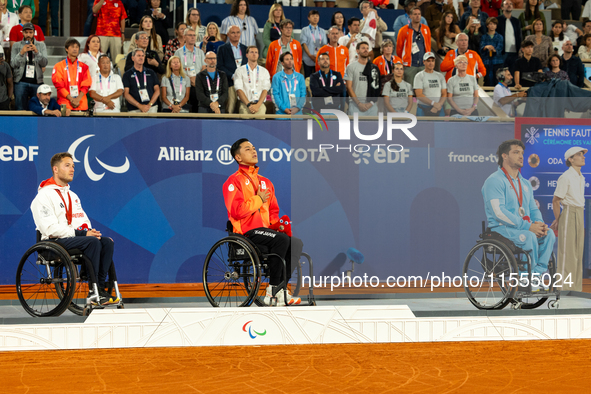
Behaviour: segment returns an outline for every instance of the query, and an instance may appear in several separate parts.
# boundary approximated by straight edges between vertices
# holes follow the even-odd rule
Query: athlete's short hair
[[[53,172],[53,167],[59,165],[59,164],[63,158],[68,158],[73,159],[73,156],[68,152],[62,152],[56,154],[52,157],[50,162],[52,170]]]
[[[245,142],[249,142],[249,140],[245,138],[241,138],[232,144],[231,149],[231,154],[232,158],[235,158],[235,156],[240,150],[241,144]]]
[[[497,151],[498,160],[498,164],[501,168],[503,165],[503,159],[502,154],[508,154],[510,151],[512,146],[516,145],[520,147],[524,150],[525,150],[525,146],[522,141],[515,139],[510,139],[512,140],[507,140],[503,142],[502,142]]]

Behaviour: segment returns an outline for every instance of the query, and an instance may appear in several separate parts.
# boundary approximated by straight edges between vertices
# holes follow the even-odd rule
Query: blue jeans
[[[51,9],[51,18],[52,36],[59,36],[59,18],[58,14],[59,8],[59,0],[39,0],[39,25],[44,34],[46,34],[47,12],[49,2]]]
[[[37,90],[40,85],[36,84],[32,84],[24,82],[15,83],[14,88],[16,110],[28,110],[28,103],[31,98],[36,96]]]
[[[90,34],[92,23],[93,14],[92,9],[94,2],[94,0],[87,0],[87,19],[84,26],[84,30],[83,32],[84,36],[89,36]]]

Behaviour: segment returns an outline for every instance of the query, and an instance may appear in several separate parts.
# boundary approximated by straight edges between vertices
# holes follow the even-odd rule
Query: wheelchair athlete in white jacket
[[[36,227],[40,231],[42,240],[53,240],[61,245],[66,249],[80,249],[90,260],[97,276],[99,292],[98,303],[103,305],[119,301],[105,291],[105,282],[112,260],[114,245],[112,238],[102,237],[100,232],[92,228],[90,220],[82,208],[79,197],[70,190],[69,182],[73,181],[74,171],[74,163],[71,153],[65,152],[55,154],[51,160],[53,177],[42,182],[39,186],[38,193],[31,205],[31,209]],[[91,286],[89,294],[90,299],[97,300]]]

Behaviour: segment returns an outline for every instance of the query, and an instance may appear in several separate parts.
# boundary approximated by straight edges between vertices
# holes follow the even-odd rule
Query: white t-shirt
[[[173,92],[173,87],[171,86],[170,79],[165,76],[163,76],[160,87],[166,88],[166,96],[169,102],[174,103],[174,96],[176,95],[177,100],[180,102],[184,99],[186,95],[187,89],[191,88],[190,78],[188,76],[182,77],[171,74],[172,81],[174,85],[174,95]],[[169,108],[169,106],[162,100],[162,108]]]
[[[257,65],[254,70],[247,65],[239,66],[233,76],[235,91],[241,90],[246,96],[250,103],[251,102],[258,101],[262,92],[265,90],[269,91],[271,86],[270,75],[266,68]]]
[[[510,20],[508,18],[506,21],[505,27],[506,25],[504,37],[505,51],[505,52],[510,53],[516,53],[517,51],[515,36],[515,32],[512,24]]]
[[[358,55],[356,49],[358,43],[362,42],[366,42],[369,46],[369,50],[372,50],[372,46],[369,38],[359,33],[356,35],[354,40],[351,40],[350,32],[348,35],[345,35],[339,38],[338,43],[340,45],[346,46],[349,41],[351,41],[349,48],[348,46],[349,54],[349,64],[358,61]]]
[[[474,76],[466,74],[463,78],[458,75],[456,75],[450,78],[447,83],[447,92],[452,94],[453,102],[461,109],[469,109],[473,106],[474,98],[474,93],[478,88],[478,84],[476,79]]]
[[[442,90],[447,89],[447,85],[444,76],[440,73],[435,71],[431,73],[427,73],[426,71],[422,71],[416,74],[413,84],[413,89],[422,89],[425,96],[433,101],[437,101],[441,98]]]
[[[553,40],[552,44],[555,51],[557,50],[557,54],[560,56],[562,56],[564,52],[563,51],[562,47],[564,43],[568,40],[569,40],[567,36],[564,36],[563,40],[559,40],[559,37],[554,37]],[[576,43],[576,40],[573,42]]]
[[[10,47],[9,41],[9,37],[10,31],[13,27],[19,24],[19,20],[18,16],[14,13],[7,11],[6,14],[1,14],[0,21],[1,26],[2,24],[2,29],[0,29],[0,40],[2,43],[2,47],[6,48]],[[6,0],[9,1],[11,0]]]
[[[93,80],[90,90],[94,90],[98,94],[102,96],[108,96],[114,93],[119,90],[124,90],[124,88],[121,77],[113,72],[112,71],[108,78],[104,78],[101,74]],[[116,107],[113,110],[107,109],[105,104],[95,101],[94,111],[98,113],[101,112],[120,112],[120,108],[121,102],[120,97],[112,100]]]
[[[400,81],[402,82],[398,84],[399,88],[398,92],[392,89],[392,82],[394,82],[394,78],[391,81],[385,84],[382,95],[390,97],[390,104],[396,111],[400,112],[404,112],[408,106],[408,97],[414,95],[413,89],[411,85],[405,81]]]
[[[510,116],[511,112],[511,103],[510,103],[503,105],[500,103],[500,99],[504,98],[505,97],[511,96],[511,93],[508,87],[500,83],[495,87],[494,92],[493,99],[496,104],[509,116]]]
[[[85,64],[89,67],[89,72],[92,79],[98,78],[100,71],[98,65],[98,60],[102,54],[99,52],[96,57],[89,53],[81,53],[78,57],[79,61]],[[111,70],[112,68],[112,62],[111,64]]]
[[[585,179],[583,175],[578,173],[573,167],[568,167],[570,168],[559,177],[555,191],[554,196],[563,199],[561,204],[566,205],[580,207],[585,207],[585,201],[584,195],[585,187]]]

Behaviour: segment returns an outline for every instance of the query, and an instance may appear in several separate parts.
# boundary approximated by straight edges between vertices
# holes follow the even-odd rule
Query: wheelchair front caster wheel
[[[316,302],[315,300],[311,300],[310,302],[309,300],[309,306],[317,306]]]
[[[551,309],[558,309],[559,307],[559,300],[553,300],[548,303],[548,308]]]
[[[90,307],[84,307],[82,312],[82,316],[84,317],[88,317],[90,315],[91,309]]]
[[[522,302],[515,302],[514,304],[513,302],[512,309],[515,310],[520,310],[522,305]]]
[[[125,307],[123,303],[122,303],[118,305],[117,308],[118,309],[125,309]]]

